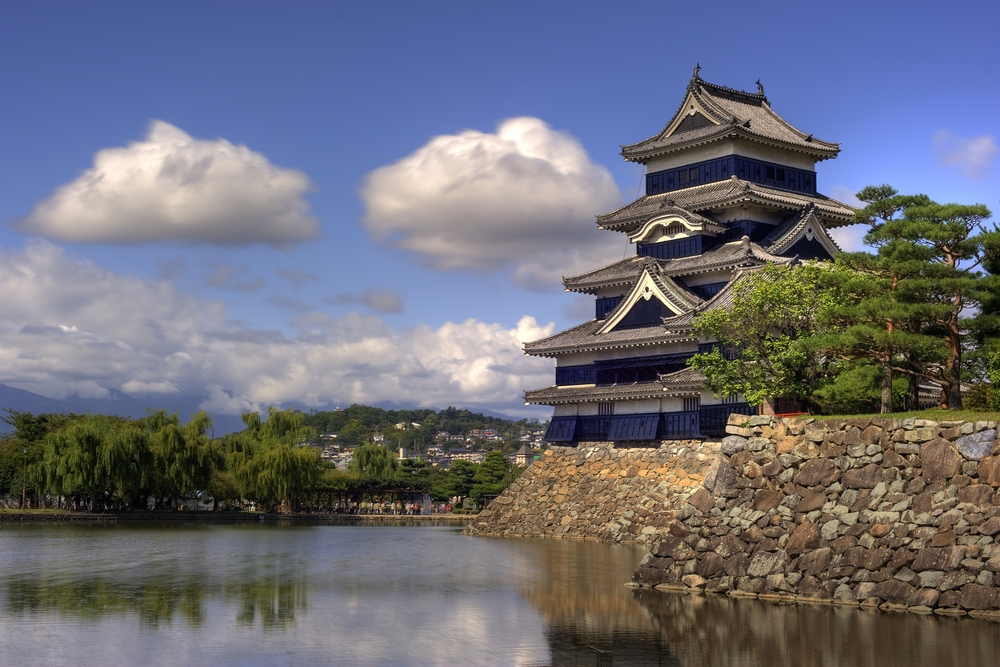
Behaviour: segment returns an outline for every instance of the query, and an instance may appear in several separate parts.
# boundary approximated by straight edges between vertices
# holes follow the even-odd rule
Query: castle
[[[556,358],[555,385],[525,393],[526,404],[553,405],[554,411],[545,440],[562,445],[609,441],[623,445],[721,434],[731,413],[750,414],[758,411],[740,396],[716,397],[704,387],[704,376],[686,365],[688,358],[719,344],[698,337],[693,328],[695,314],[732,305],[734,287],[748,271],[767,263],[789,263],[796,259],[830,259],[840,251],[826,229],[853,224],[854,208],[817,193],[816,162],[837,157],[840,147],[796,129],[772,110],[760,82],[754,94],[702,81],[697,66],[681,105],[662,131],[644,141],[621,147],[623,159],[646,166],[646,195],[615,211],[596,217],[599,228],[622,232],[636,248],[635,255],[596,270],[564,279],[565,290],[595,296],[594,319],[543,339],[525,344],[525,354]]]

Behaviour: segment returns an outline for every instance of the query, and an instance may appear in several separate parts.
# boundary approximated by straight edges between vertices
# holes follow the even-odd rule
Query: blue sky
[[[883,181],[939,200],[1000,206],[997,143],[1000,138],[1000,86],[996,50],[1000,12],[994,3],[659,3],[184,3],[7,3],[0,6],[0,124],[0,382],[59,398],[120,389],[154,403],[165,395],[202,394],[209,409],[230,413],[290,401],[317,407],[354,401],[480,407],[515,414],[546,414],[523,407],[520,392],[551,383],[551,362],[521,356],[519,342],[586,320],[590,301],[562,291],[558,279],[620,257],[627,250],[622,235],[596,231],[592,218],[636,197],[643,171],[619,157],[617,148],[657,133],[677,109],[696,61],[705,80],[750,91],[760,77],[773,109],[802,130],[843,145],[838,159],[818,164],[819,190],[837,198]]]

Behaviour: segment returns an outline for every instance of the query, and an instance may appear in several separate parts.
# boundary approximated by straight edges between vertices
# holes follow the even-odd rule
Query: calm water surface
[[[462,537],[455,528],[430,527],[130,525],[84,526],[0,526],[0,665],[594,665],[753,665],[992,666],[1000,665],[1000,623],[965,620],[675,595],[623,587],[643,553],[638,548],[555,540],[516,540]]]

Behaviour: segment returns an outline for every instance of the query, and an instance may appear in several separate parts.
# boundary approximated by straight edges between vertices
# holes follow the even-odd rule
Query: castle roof
[[[638,400],[656,398],[698,395],[705,381],[705,377],[694,368],[685,368],[677,372],[662,376],[656,381],[629,384],[550,386],[546,388],[525,392],[525,404],[554,405],[568,403],[595,402],[613,400]]]
[[[790,263],[790,258],[777,256],[760,244],[739,240],[720,245],[700,255],[662,260],[649,257],[633,256],[591,272],[563,279],[565,290],[592,294],[601,288],[635,284],[647,267],[654,268],[663,276],[680,277],[724,269],[732,269],[769,263]]]
[[[622,147],[621,154],[627,160],[644,164],[655,157],[722,140],[741,139],[807,154],[817,160],[834,158],[840,151],[839,144],[822,141],[797,129],[772,110],[760,84],[758,93],[751,93],[709,83],[701,79],[697,69],[688,86],[684,100],[674,115],[661,132],[643,141]]]
[[[848,205],[820,194],[809,194],[774,188],[733,177],[729,179],[669,192],[644,196],[612,212],[597,216],[597,223],[600,228],[631,233],[651,220],[669,214],[686,215],[703,219],[703,216],[691,212],[749,204],[753,204],[777,210],[795,211],[811,204],[815,206],[817,215],[826,227],[831,228],[854,224],[855,209]]]

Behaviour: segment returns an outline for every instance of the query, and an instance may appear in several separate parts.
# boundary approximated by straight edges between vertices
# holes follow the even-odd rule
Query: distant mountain
[[[197,411],[204,397],[189,395],[156,396],[145,399],[138,399],[115,389],[108,389],[109,398],[84,398],[77,395],[68,396],[64,401],[55,400],[35,393],[0,384],[0,410],[7,408],[39,414],[44,413],[87,413],[113,415],[129,418],[139,418],[147,415],[147,409],[163,409],[169,412],[178,412],[182,420],[186,421]],[[239,416],[212,414],[214,435],[218,436],[241,430],[244,426]],[[0,423],[0,433],[12,430],[6,423]]]

